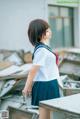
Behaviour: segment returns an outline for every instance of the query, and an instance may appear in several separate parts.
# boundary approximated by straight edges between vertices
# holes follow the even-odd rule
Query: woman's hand
[[[23,90],[22,89],[22,93],[25,97],[25,95],[29,96],[27,95],[31,95],[32,90],[32,86],[25,86]]]
[[[33,80],[36,75],[36,74],[38,71],[40,67],[40,66],[37,65],[37,66],[34,65],[29,72],[25,86],[23,90],[22,89],[22,93],[25,97],[26,94],[27,96],[31,94],[32,90]]]

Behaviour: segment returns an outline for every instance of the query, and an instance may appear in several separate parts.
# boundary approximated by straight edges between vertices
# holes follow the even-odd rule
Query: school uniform
[[[56,63],[56,57],[54,53],[52,53],[51,49],[46,45],[42,43],[38,44],[35,48],[33,56],[33,65],[39,65],[40,67],[33,81],[32,94],[32,105],[39,106],[39,101],[51,99],[55,98],[60,97],[59,90],[58,82],[57,79],[59,79],[59,72],[58,67]]]

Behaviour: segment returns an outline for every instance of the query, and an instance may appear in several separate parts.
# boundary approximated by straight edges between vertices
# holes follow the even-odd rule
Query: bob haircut
[[[38,43],[39,43],[41,39],[43,34],[45,34],[47,29],[49,28],[49,24],[45,21],[41,19],[38,19],[31,21],[29,25],[28,32],[29,41],[30,41],[33,46],[34,46]]]

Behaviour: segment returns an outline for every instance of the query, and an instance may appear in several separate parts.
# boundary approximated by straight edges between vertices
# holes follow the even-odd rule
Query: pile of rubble
[[[16,94],[14,93],[20,94],[21,91],[25,83],[27,76],[28,72],[30,69],[32,65],[32,56],[31,52],[24,52],[23,50],[17,51],[4,50],[0,50],[0,103],[1,101],[0,108],[1,108],[3,99],[5,99],[9,97],[9,95],[11,95]]]
[[[29,52],[26,53],[22,50],[16,52],[16,51],[1,50],[0,53],[0,110],[6,109],[5,110],[9,109],[9,111],[12,110],[21,111],[22,109],[25,117],[25,112],[28,111],[26,108],[27,107],[23,100],[22,94],[22,90],[25,84],[26,79],[29,71],[32,66],[32,54]],[[63,94],[63,96],[72,95],[70,94],[80,93],[80,52],[78,50],[72,49],[71,50],[67,49],[66,50],[62,49],[63,50],[57,50],[57,51],[59,55],[59,64],[60,78],[59,83],[61,90]],[[30,114],[34,112],[35,113],[38,115],[40,114],[37,112],[32,111]],[[28,105],[31,99],[25,99],[28,100]],[[38,119],[38,117],[35,117],[35,119]],[[16,119],[16,117],[14,118]],[[29,111],[30,113],[30,110]],[[17,116],[18,118],[18,115]]]
[[[72,49],[61,49],[60,51],[60,49],[57,51],[59,55],[59,69],[61,77],[60,80],[60,84],[62,85],[60,85],[64,96],[70,95],[73,94],[80,93],[80,49],[75,49],[76,48]]]

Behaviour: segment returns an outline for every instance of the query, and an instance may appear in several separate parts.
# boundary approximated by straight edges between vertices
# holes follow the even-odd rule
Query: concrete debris
[[[2,65],[0,65],[4,67],[0,67],[0,73],[1,71],[4,75],[3,74],[1,78],[0,76],[0,110],[7,109],[9,110],[11,115],[9,116],[15,115],[15,119],[17,119],[18,116],[19,118],[19,119],[23,118],[21,117],[17,114],[21,114],[25,117],[30,117],[27,119],[38,119],[39,115],[39,113],[37,109],[39,107],[35,107],[31,105],[31,98],[25,97],[25,101],[23,101],[22,90],[24,86],[26,81],[27,75],[32,65],[32,56],[31,52],[24,52],[22,51],[21,53],[17,52],[10,52],[10,54],[7,50],[7,53],[1,52],[0,53],[0,64],[2,61],[4,62],[10,62],[10,64],[8,63],[7,64],[6,66]],[[61,50],[63,51],[58,51],[59,57],[59,64],[60,78],[59,83],[62,93],[63,91],[63,96],[71,95],[76,93],[80,93],[80,52],[74,52],[74,50]],[[12,64],[16,64],[17,68],[21,71],[19,72],[15,72],[10,74],[9,70],[7,76],[5,72],[4,74],[4,70],[14,65]],[[32,116],[30,115],[31,113],[32,115]],[[12,119],[12,117],[9,118]],[[7,54],[8,52],[8,56]],[[19,59],[20,58],[22,59]],[[18,112],[20,113],[17,113]]]

